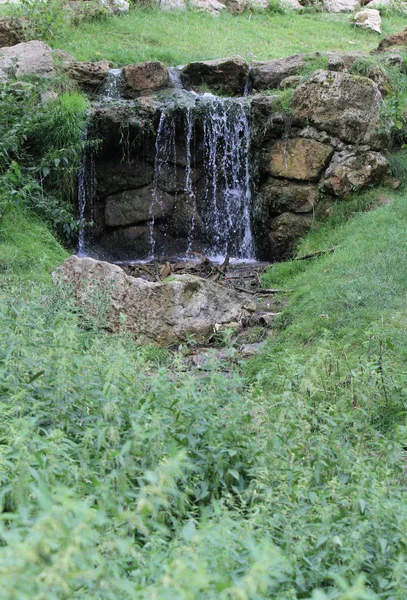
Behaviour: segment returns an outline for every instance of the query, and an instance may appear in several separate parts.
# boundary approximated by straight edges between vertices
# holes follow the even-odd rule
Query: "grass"
[[[117,66],[148,60],[160,60],[169,66],[183,64],[196,60],[210,59],[233,55],[241,55],[250,61],[278,58],[296,53],[332,50],[342,51],[357,50],[369,51],[378,45],[380,36],[371,32],[351,27],[348,15],[330,15],[322,13],[311,13],[299,14],[292,12],[280,15],[264,13],[236,15],[222,14],[215,21],[212,16],[191,11],[179,12],[168,12],[138,7],[128,15],[97,22],[83,23],[76,27],[67,29],[51,44],[70,53],[80,60],[92,60],[109,59]],[[402,30],[405,25],[404,17],[387,17],[383,21],[383,36]]]

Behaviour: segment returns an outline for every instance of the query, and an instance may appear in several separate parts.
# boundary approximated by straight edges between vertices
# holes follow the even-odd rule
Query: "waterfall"
[[[110,69],[103,84],[102,89],[102,93],[105,99],[110,100],[117,100],[121,98],[122,74],[122,69]]]
[[[238,100],[224,99],[205,94],[199,101],[205,109],[203,122],[204,134],[205,170],[206,179],[205,212],[203,216],[210,239],[210,250],[212,254],[229,255],[234,257],[250,259],[254,257],[254,250],[250,224],[251,196],[249,155],[250,151],[250,133],[248,120],[243,104]]]

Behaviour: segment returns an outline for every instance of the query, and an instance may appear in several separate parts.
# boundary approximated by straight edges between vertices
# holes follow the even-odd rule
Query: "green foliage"
[[[407,181],[407,152],[406,148],[401,150],[389,153],[387,157],[389,164],[389,175],[400,181],[404,186]]]
[[[278,90],[275,94],[273,105],[273,110],[276,112],[280,112],[288,116],[292,114],[293,107],[293,103],[295,90],[292,88],[285,88],[287,89]]]
[[[286,10],[281,0],[269,0],[269,2],[268,9],[271,14],[275,14],[280,15],[285,14]]]
[[[41,103],[41,93],[47,91],[52,82],[39,81],[13,82],[2,85],[0,92],[0,217],[18,205],[23,205],[34,210],[53,225],[60,235],[68,239],[72,236],[76,228],[71,201],[75,187],[77,170],[86,144],[84,135],[86,128],[88,104],[86,99],[76,92],[63,92],[57,98]]]
[[[18,4],[13,5],[13,16],[24,19],[25,24],[25,32],[28,39],[40,39],[48,41],[60,33],[69,22],[66,10],[67,0],[19,0]]]

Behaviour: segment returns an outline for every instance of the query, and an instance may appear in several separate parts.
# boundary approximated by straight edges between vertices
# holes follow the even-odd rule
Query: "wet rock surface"
[[[156,61],[147,61],[145,62],[126,66],[123,70],[123,75],[126,85],[125,93],[127,97],[132,97],[132,95],[144,94],[153,92],[169,85],[169,76],[167,67],[162,62]]]

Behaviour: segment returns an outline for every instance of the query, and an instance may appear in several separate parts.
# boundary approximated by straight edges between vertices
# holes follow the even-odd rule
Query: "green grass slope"
[[[99,298],[91,314],[82,313],[70,300],[69,289],[52,288],[46,275],[66,255],[44,227],[26,213],[17,213],[1,223],[2,291],[0,298],[0,539],[1,597],[22,600],[37,598],[57,599],[262,600],[267,598],[329,600],[405,599],[407,584],[407,510],[405,501],[406,329],[407,208],[405,193],[395,193],[389,205],[355,216],[336,228],[327,225],[304,240],[299,253],[336,246],[336,252],[308,261],[292,261],[272,268],[264,282],[292,289],[290,307],[281,315],[279,327],[263,355],[244,365],[232,363],[226,377],[223,364],[213,361],[196,373],[186,371],[181,355],[147,347],[137,348],[125,332],[115,335],[103,332],[104,302]]]
[[[241,55],[250,61],[278,58],[296,53],[331,50],[343,51],[358,50],[369,51],[376,47],[380,38],[377,34],[350,26],[349,15],[332,15],[321,13],[298,14],[294,11],[283,14],[264,13],[235,15],[225,13],[216,18],[210,15],[191,11],[168,12],[146,8],[137,8],[127,15],[96,22],[82,23],[75,27],[65,29],[52,43],[53,47],[65,50],[80,60],[92,60],[109,59],[117,66],[148,60],[161,60],[170,67],[196,60],[210,59],[234,55]],[[405,26],[405,17],[387,15],[383,20],[383,36],[402,30]]]

